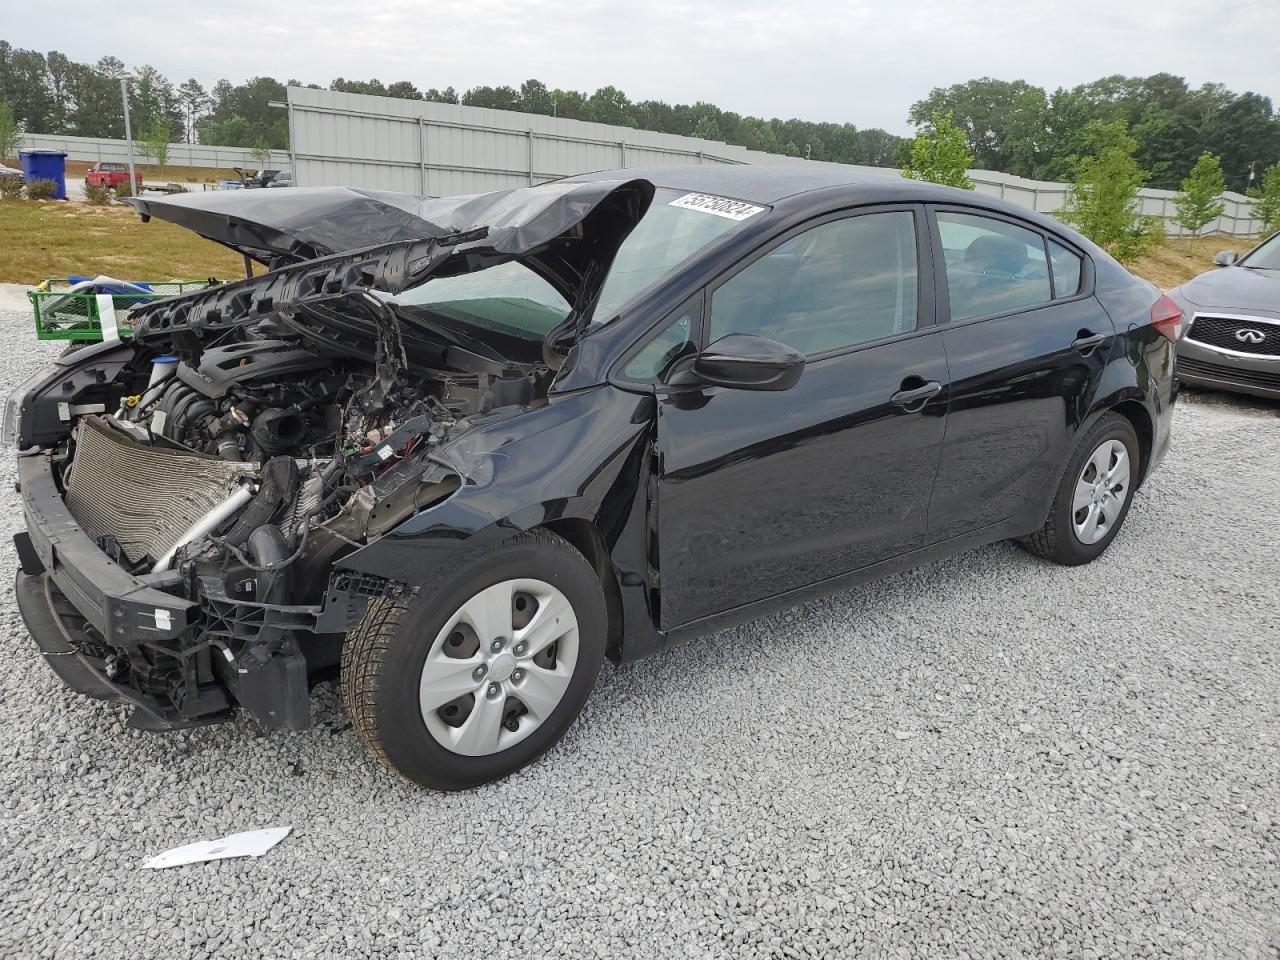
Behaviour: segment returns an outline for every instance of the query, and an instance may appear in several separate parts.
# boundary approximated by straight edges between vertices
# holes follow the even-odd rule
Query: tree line
[[[910,108],[908,121],[923,131],[935,115],[950,114],[978,168],[1045,180],[1074,180],[1077,161],[1091,152],[1090,133],[1097,125],[1122,123],[1136,144],[1134,157],[1148,175],[1147,186],[1176,189],[1206,150],[1220,157],[1227,188],[1243,193],[1280,155],[1280,119],[1267,96],[1251,92],[1238,93],[1213,82],[1192,89],[1182,77],[1161,73],[1146,77],[1113,76],[1051,92],[1025,82],[982,78],[935,90]],[[262,148],[288,148],[287,114],[268,103],[285,100],[285,85],[321,86],[258,76],[238,85],[222,79],[206,90],[194,77],[175,84],[149,65],[131,69],[110,55],[92,64],[77,63],[60,53],[18,49],[0,40],[0,101],[7,101],[28,132],[117,138],[124,137],[118,79],[129,76],[131,120],[136,131],[166,126],[173,140]],[[722,141],[760,151],[845,163],[903,167],[910,164],[912,141],[877,128],[860,129],[853,124],[746,116],[703,101],[675,105],[657,100],[632,100],[616,86],[604,86],[592,93],[552,88],[535,78],[514,86],[476,86],[461,92],[452,87],[421,89],[408,80],[393,81],[334,79],[329,90],[444,102],[555,116]]]

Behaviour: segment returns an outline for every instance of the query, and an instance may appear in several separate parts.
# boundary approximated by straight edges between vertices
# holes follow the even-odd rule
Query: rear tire
[[[582,709],[601,668],[608,633],[605,597],[594,568],[565,540],[547,531],[536,531],[466,556],[436,591],[403,599],[374,600],[359,626],[349,634],[342,653],[341,682],[344,704],[353,724],[372,751],[390,768],[425,787],[455,791],[502,778],[532,762],[559,740]]]
[[[1019,542],[1033,554],[1063,565],[1074,566],[1089,563],[1103,553],[1118,534],[1128,513],[1141,468],[1140,448],[1132,424],[1119,414],[1107,413],[1088,431],[1074,449],[1042,529]]]

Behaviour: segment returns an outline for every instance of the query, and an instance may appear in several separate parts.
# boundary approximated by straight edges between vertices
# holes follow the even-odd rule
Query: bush
[[[92,205],[108,205],[111,201],[111,196],[109,188],[100,184],[89,184],[85,186],[85,201]]]
[[[1255,206],[1255,215],[1262,220],[1264,232],[1280,231],[1280,161],[1265,169],[1262,175],[1260,195]]]
[[[57,186],[56,182],[50,179],[36,179],[26,183],[26,192],[29,199],[34,200],[40,200],[49,199],[53,197],[57,190]]]
[[[1094,154],[1075,159],[1076,180],[1069,189],[1066,204],[1059,218],[1070,224],[1122,263],[1131,262],[1158,245],[1163,237],[1163,226],[1159,218],[1142,214],[1138,191],[1149,175],[1137,163],[1133,156],[1137,144],[1128,134],[1123,120],[1107,124],[1092,120],[1087,127],[1087,141]]]
[[[118,183],[116,187],[112,188],[117,199],[132,196],[134,184],[131,179],[126,178]]]
[[[968,147],[963,130],[953,125],[951,113],[943,114],[934,113],[930,122],[912,143],[910,160],[902,170],[902,176],[911,179],[923,180],[944,185],[971,190],[975,188],[973,184],[965,172],[974,163],[974,156]]]
[[[0,199],[5,200],[16,200],[21,198],[23,189],[23,182],[21,178],[14,176],[4,176],[0,178]]]

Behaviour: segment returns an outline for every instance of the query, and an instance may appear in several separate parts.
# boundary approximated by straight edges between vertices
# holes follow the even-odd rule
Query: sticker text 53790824
[[[764,211],[766,208],[742,201],[698,193],[689,193],[670,201],[670,206],[699,211],[737,221],[741,221]]]

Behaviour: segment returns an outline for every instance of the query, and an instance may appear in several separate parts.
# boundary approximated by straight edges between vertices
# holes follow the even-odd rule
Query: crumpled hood
[[[1224,267],[1202,274],[1172,291],[1192,304],[1228,312],[1261,312],[1267,314],[1280,314],[1280,271],[1250,269],[1245,267]]]
[[[430,199],[409,194],[340,187],[294,188],[287,190],[219,191],[127,199],[145,220],[153,217],[178,224],[274,268],[398,241],[435,239],[485,229],[482,247],[499,257],[530,257],[534,268],[565,293],[580,281],[592,258],[610,261],[617,246],[646,212],[655,188],[646,180],[607,180],[590,182],[559,182],[468,196]],[[586,240],[538,258],[537,249],[560,239]]]

